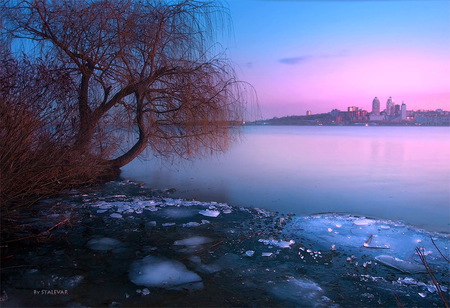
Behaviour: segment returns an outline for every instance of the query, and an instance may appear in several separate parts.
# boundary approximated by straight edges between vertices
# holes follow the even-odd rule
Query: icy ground
[[[111,183],[102,190],[83,192],[74,191],[71,196],[43,201],[42,208],[28,223],[36,229],[45,230],[68,218],[70,222],[52,230],[50,237],[33,246],[26,247],[10,245],[12,257],[6,258],[2,265],[2,289],[9,298],[1,303],[2,307],[25,307],[48,306],[79,307],[109,306],[113,307],[172,306],[224,306],[371,307],[412,306],[423,307],[444,306],[414,248],[420,247],[445,296],[449,295],[449,263],[444,259],[450,256],[450,234],[429,233],[401,223],[347,215],[325,214],[303,217],[274,213],[259,209],[234,207],[226,204],[170,199],[167,194],[151,192],[134,183],[124,181]],[[57,205],[56,210],[49,215],[47,209],[49,205]]]

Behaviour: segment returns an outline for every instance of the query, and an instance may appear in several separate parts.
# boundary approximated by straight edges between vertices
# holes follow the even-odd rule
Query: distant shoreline
[[[372,123],[374,122],[366,123],[361,123],[339,124],[303,124],[297,123],[299,124],[291,123],[292,124],[286,123],[256,123],[250,122],[252,123],[245,123],[244,126],[329,126],[333,126],[337,127],[342,126],[368,126],[372,127],[379,126],[394,126],[407,127],[405,126],[412,127],[450,127],[450,124],[442,125],[428,125],[413,123]]]
[[[391,115],[384,115],[374,116],[370,113],[364,110],[359,110],[355,107],[356,111],[351,111],[349,106],[349,111],[345,112],[337,110],[327,113],[300,115],[295,115],[279,117],[274,117],[270,119],[263,119],[244,123],[247,125],[287,125],[310,126],[450,126],[450,112],[442,110],[432,111],[407,111],[410,113],[401,117],[397,114]]]

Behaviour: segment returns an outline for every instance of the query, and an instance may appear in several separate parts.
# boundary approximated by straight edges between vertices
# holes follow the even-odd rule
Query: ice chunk
[[[417,263],[413,263],[403,260],[387,255],[381,255],[374,258],[376,259],[376,260],[383,264],[388,266],[399,270],[403,272],[413,274],[426,272],[425,266],[422,264]]]
[[[115,239],[107,237],[102,237],[104,238],[92,239],[87,243],[88,248],[92,249],[93,250],[111,250],[121,246],[122,244],[121,242]]]
[[[131,203],[129,202],[111,202],[111,205],[117,208],[117,212],[126,212],[130,211],[131,207]]]
[[[115,218],[122,218],[122,215],[118,213],[114,213],[110,215],[110,217]]]
[[[146,223],[145,226],[149,228],[154,227],[156,227],[157,223],[156,221],[150,221]]]
[[[280,240],[281,241],[276,240],[272,240],[260,239],[257,241],[264,243],[265,245],[269,245],[276,246],[282,248],[290,248],[290,245],[295,244],[295,241],[291,240],[290,241],[286,241]]]
[[[273,253],[269,252],[263,252],[261,255],[264,257],[268,257],[272,256]]]
[[[216,210],[215,210],[205,209],[207,210],[203,210],[199,211],[199,215],[200,214],[204,216],[211,217],[216,217],[220,215],[220,211]]]
[[[255,252],[256,251],[250,250],[249,250],[245,252],[245,255],[249,257],[253,256]]]
[[[212,239],[205,237],[199,236],[196,236],[188,238],[182,240],[178,240],[174,242],[174,245],[194,246],[205,244],[213,241]]]
[[[152,256],[148,256],[144,258],[136,261],[131,265],[129,273],[129,278],[134,284],[149,287],[157,287],[173,289],[182,288],[187,284],[201,282],[202,278],[197,274],[187,269],[184,264],[178,261],[160,258]]]
[[[373,223],[374,222],[373,220],[360,218],[360,219],[355,220],[354,223],[356,225],[362,226],[363,225],[369,225]]]

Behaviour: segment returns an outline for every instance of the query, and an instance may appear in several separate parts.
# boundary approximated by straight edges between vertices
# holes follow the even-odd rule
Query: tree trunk
[[[131,162],[133,160],[146,149],[147,145],[147,138],[142,138],[140,135],[139,139],[134,145],[131,149],[124,154],[110,161],[112,165],[112,166],[120,168]]]
[[[112,165],[119,168],[124,166],[129,163],[133,160],[146,149],[148,141],[148,136],[145,130],[144,118],[143,105],[143,96],[137,92],[135,93],[136,99],[136,120],[139,131],[139,138],[137,142],[124,154],[112,160],[111,161]]]
[[[92,75],[92,70],[89,65],[86,66],[87,72],[82,72],[81,82],[79,92],[78,102],[80,122],[78,132],[76,136],[74,147],[76,151],[84,153],[89,151],[89,145],[94,133],[97,122],[92,117],[93,113],[89,106],[89,82]]]

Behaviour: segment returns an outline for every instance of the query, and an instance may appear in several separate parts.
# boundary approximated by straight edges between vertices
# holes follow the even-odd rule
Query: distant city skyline
[[[391,96],[397,104],[406,103],[409,109],[450,109],[450,30],[450,1],[429,0],[399,1],[269,1],[229,0],[228,5],[234,28],[234,38],[224,38],[223,44],[228,47],[229,56],[235,64],[239,78],[253,85],[257,93],[262,118],[306,113],[308,109],[314,114],[328,112],[335,108],[344,110],[349,106],[361,106],[370,110],[373,97],[378,96],[382,105]]]

